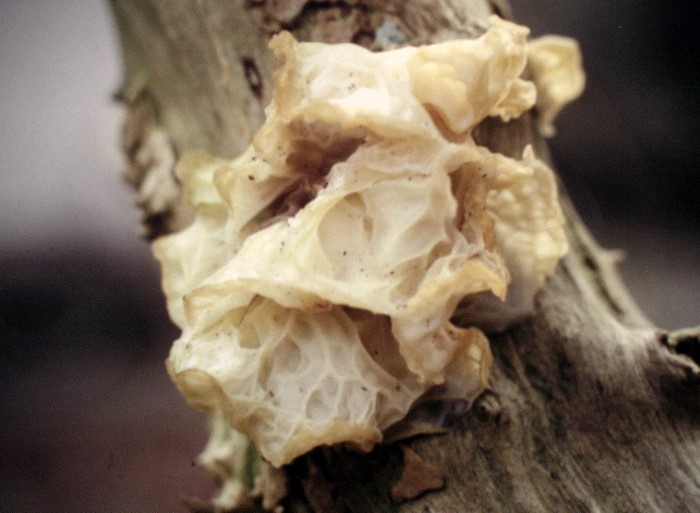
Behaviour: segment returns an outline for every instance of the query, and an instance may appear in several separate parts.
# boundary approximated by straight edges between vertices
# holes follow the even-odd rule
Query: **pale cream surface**
[[[177,171],[196,221],[185,231],[156,240],[154,251],[163,268],[163,283],[171,316],[183,331],[167,362],[174,381],[193,404],[222,412],[234,428],[250,438],[264,457],[277,467],[319,445],[347,441],[366,451],[382,439],[382,431],[400,421],[425,391],[445,382],[447,396],[470,402],[485,387],[491,358],[487,340],[478,328],[479,316],[461,315],[459,328],[450,321],[463,297],[486,292],[503,301],[514,287],[524,308],[567,249],[553,173],[528,148],[520,161],[492,153],[474,142],[470,131],[488,115],[512,120],[537,102],[534,84],[520,77],[527,63],[527,29],[492,17],[490,29],[479,39],[373,53],[356,46],[298,43],[285,32],[270,43],[282,61],[267,119],[247,152],[230,162],[199,154],[184,157]]]

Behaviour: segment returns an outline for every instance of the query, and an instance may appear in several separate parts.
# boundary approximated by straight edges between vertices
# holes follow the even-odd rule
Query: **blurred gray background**
[[[167,318],[160,293],[158,272],[146,243],[139,239],[138,216],[129,191],[118,176],[123,163],[118,147],[121,110],[110,100],[121,79],[119,48],[106,3],[85,0],[0,0],[0,336],[2,341],[0,483],[3,510],[17,512],[184,512],[177,499],[182,495],[208,496],[213,486],[191,463],[205,441],[204,418],[189,410],[169,382],[162,363],[176,334]],[[698,3],[687,1],[578,1],[512,0],[516,19],[532,27],[534,36],[557,32],[580,40],[589,81],[584,96],[560,116],[551,149],[565,183],[597,238],[605,247],[626,249],[625,278],[646,314],[661,327],[674,328],[699,324],[700,256],[700,152],[698,145],[700,110],[700,40],[695,33],[700,24]]]

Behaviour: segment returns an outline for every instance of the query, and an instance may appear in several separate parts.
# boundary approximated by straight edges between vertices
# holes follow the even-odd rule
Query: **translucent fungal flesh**
[[[528,61],[527,29],[492,16],[490,28],[480,38],[373,53],[352,44],[297,43],[288,32],[276,36],[270,45],[283,63],[275,76],[275,93],[264,124],[245,153],[232,162],[197,153],[185,156],[176,168],[186,199],[196,217],[189,229],[157,240],[153,249],[163,268],[163,283],[171,316],[182,331],[168,358],[168,368],[176,384],[192,404],[222,413],[276,467],[320,445],[347,442],[367,451],[382,439],[382,432],[400,421],[426,392],[440,385],[443,396],[470,401],[485,388],[490,361],[489,343],[478,327],[479,315],[460,314],[460,327],[450,322],[461,300],[485,292],[502,301],[514,287],[520,303],[530,306],[533,295],[567,249],[553,172],[528,148],[520,161],[493,153],[475,143],[471,130],[487,116],[515,119],[537,102],[535,84],[520,77]]]

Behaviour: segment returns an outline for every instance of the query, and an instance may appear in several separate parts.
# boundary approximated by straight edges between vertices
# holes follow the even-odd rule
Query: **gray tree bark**
[[[284,505],[292,512],[555,512],[700,512],[700,329],[666,333],[650,325],[628,294],[617,273],[618,255],[599,248],[562,192],[571,249],[538,296],[534,317],[490,338],[494,357],[490,388],[448,434],[420,437],[360,455],[332,447],[315,451],[286,468],[292,490]],[[188,150],[204,150],[218,156],[234,157],[246,147],[265,116],[263,110],[271,98],[271,72],[277,65],[267,46],[270,35],[285,28],[298,39],[331,42],[349,41],[371,47],[376,29],[388,20],[394,22],[411,45],[479,35],[479,25],[491,12],[510,18],[507,3],[494,0],[352,0],[338,1],[284,0],[110,0],[124,49],[125,77],[119,97],[127,108],[122,143],[130,162],[126,177],[136,188],[148,238],[184,227],[189,219],[172,169],[179,155]],[[547,148],[535,130],[531,114],[507,124],[489,120],[478,129],[480,142],[509,156],[520,155],[525,144],[534,144],[542,156]],[[444,487],[401,502],[389,493],[414,455],[446,476]]]

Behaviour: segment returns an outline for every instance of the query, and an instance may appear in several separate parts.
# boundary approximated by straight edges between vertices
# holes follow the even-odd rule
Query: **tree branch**
[[[494,354],[491,387],[447,435],[423,437],[402,444],[446,474],[446,487],[398,505],[390,497],[390,488],[399,478],[404,455],[398,446],[382,447],[365,456],[334,448],[320,449],[296,461],[287,469],[293,491],[287,503],[290,511],[424,512],[475,511],[511,512],[596,511],[690,512],[700,510],[700,358],[698,330],[665,334],[655,329],[638,309],[617,274],[619,255],[599,248],[568,201],[564,199],[571,251],[537,297],[536,316],[490,338]],[[122,141],[131,165],[126,177],[137,188],[149,237],[179,229],[189,222],[172,169],[177,158],[188,150],[204,150],[219,156],[233,157],[244,149],[263,120],[264,108],[271,99],[271,72],[277,65],[266,45],[271,34],[284,28],[292,31],[298,39],[332,42],[350,41],[376,48],[375,30],[390,22],[408,45],[479,35],[486,17],[494,11],[506,17],[511,15],[505,1],[465,0],[228,1],[111,0],[122,40],[126,77],[120,96],[128,111]],[[520,155],[525,144],[534,143],[539,155],[546,154],[546,145],[536,133],[531,115],[511,123],[485,122],[476,135],[482,144],[507,155]]]

